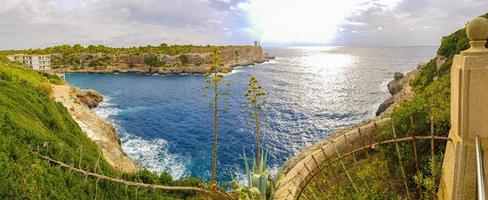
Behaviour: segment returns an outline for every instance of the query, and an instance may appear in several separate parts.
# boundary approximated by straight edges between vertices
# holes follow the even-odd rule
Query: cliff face
[[[79,65],[69,66],[65,66],[53,64],[52,68],[54,72],[92,72],[101,73],[124,72],[133,72],[156,73],[164,74],[175,73],[205,73],[211,63],[211,53],[192,53],[176,55],[173,56],[161,54],[122,55],[118,55],[98,53],[96,54],[79,54]],[[257,63],[261,63],[266,61],[262,48],[257,44],[254,46],[228,46],[219,48],[224,64],[223,69],[230,71],[236,66],[243,65],[251,65]],[[57,60],[63,59],[61,54],[53,54],[51,58],[55,64]]]
[[[67,85],[52,85],[53,89],[53,95],[56,101],[61,102],[67,109],[69,113],[73,118],[82,130],[91,140],[95,142],[102,151],[106,161],[112,165],[115,168],[124,172],[133,172],[137,171],[136,165],[134,163],[123,151],[121,145],[114,128],[111,123],[101,118],[91,111],[86,105],[81,102],[77,96],[78,90]]]

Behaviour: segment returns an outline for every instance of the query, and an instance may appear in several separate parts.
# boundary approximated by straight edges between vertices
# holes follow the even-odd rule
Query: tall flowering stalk
[[[261,120],[260,116],[262,112],[262,108],[266,101],[265,99],[266,93],[262,87],[258,83],[258,81],[255,76],[251,76],[249,83],[249,89],[245,92],[245,97],[248,103],[246,107],[251,114],[251,118],[255,123],[255,130],[257,149],[257,162],[255,163],[260,163],[261,157]]]
[[[214,48],[211,55],[211,60],[212,62],[209,67],[209,71],[204,75],[207,77],[206,81],[207,85],[207,89],[209,89],[212,93],[212,99],[210,104],[213,108],[213,152],[212,167],[211,182],[213,186],[217,184],[216,178],[217,168],[217,154],[218,134],[219,122],[218,124],[219,114],[219,100],[220,96],[225,95],[227,91],[220,91],[220,87],[223,81],[224,74],[229,73],[225,70],[221,70],[221,66],[223,66],[222,59],[218,48]]]

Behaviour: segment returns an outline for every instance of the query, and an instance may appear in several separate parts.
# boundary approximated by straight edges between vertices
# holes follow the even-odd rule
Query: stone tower
[[[260,43],[261,42],[255,41],[254,40],[253,53],[254,51],[253,56],[254,61],[263,61],[264,59],[263,51]]]
[[[466,31],[469,39],[471,47],[457,55],[455,55],[451,69],[451,129],[448,137],[453,141],[447,143],[445,155],[442,170],[442,176],[438,195],[440,199],[475,199],[476,195],[476,166],[475,135],[480,136],[483,149],[488,150],[488,49],[484,48],[488,37],[488,19],[479,17],[472,20],[468,23]],[[486,157],[482,157],[484,165],[488,164]],[[484,174],[488,174],[487,167],[485,167]]]

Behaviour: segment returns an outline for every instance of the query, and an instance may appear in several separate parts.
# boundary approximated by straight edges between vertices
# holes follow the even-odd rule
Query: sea
[[[262,116],[262,146],[268,155],[267,165],[272,174],[276,174],[283,163],[302,149],[326,137],[335,131],[374,118],[378,105],[389,96],[386,84],[393,78],[394,72],[407,72],[415,69],[420,62],[426,62],[435,56],[437,47],[433,46],[418,47],[313,47],[264,48],[265,52],[277,58],[266,63],[243,67],[238,67],[224,77],[224,82],[230,82],[230,85],[223,84],[219,89],[227,95],[220,96],[220,105],[217,156],[217,177],[222,184],[233,180],[245,181],[244,152],[250,161],[256,153],[256,142],[253,122],[246,107],[247,102],[244,97],[251,76],[255,76],[267,94]],[[206,180],[210,179],[213,148],[213,115],[211,93],[206,84],[206,77],[198,74],[179,74],[165,75],[138,73],[93,74],[77,73],[66,74],[66,79],[70,84],[80,88],[92,88],[103,94],[106,99],[93,111],[113,123],[122,142],[123,149],[141,167],[157,173],[168,172],[176,179],[193,177]]]

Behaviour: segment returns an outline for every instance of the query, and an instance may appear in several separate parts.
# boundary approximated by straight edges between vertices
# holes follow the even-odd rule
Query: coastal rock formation
[[[413,95],[414,95],[412,87],[410,86],[410,82],[416,78],[419,74],[421,69],[422,69],[427,65],[424,63],[419,63],[416,68],[416,69],[404,75],[400,73],[395,73],[394,78],[388,85],[389,92],[392,96],[381,103],[377,111],[376,110],[376,115],[381,118],[387,117],[392,110],[403,101],[406,100],[408,101],[412,99]]]
[[[403,74],[399,72],[395,72],[394,75],[394,80],[390,81],[387,86],[389,91],[391,95],[394,95],[403,89],[403,80],[404,76]]]
[[[103,101],[103,96],[99,93],[96,91],[92,89],[81,89],[76,91],[76,95],[79,100],[85,105],[89,108],[92,109],[97,107],[99,103]]]
[[[271,60],[272,60],[276,58],[275,56],[272,56],[267,53],[265,53],[264,57],[266,58],[264,59]]]
[[[69,113],[77,123],[81,129],[101,150],[106,161],[115,168],[124,172],[130,173],[138,170],[135,164],[122,149],[120,140],[117,137],[115,129],[111,123],[95,114],[77,98],[77,89],[71,87],[67,85],[52,85],[54,98],[57,102],[61,102],[67,109]]]
[[[153,53],[131,55],[121,54],[122,55],[100,53],[90,54],[83,53],[79,55],[80,64],[72,66],[58,65],[53,64],[51,72],[59,73],[70,72],[93,73],[135,72],[164,74],[183,73],[197,73],[201,74],[206,73],[211,62],[211,53],[206,52],[200,53],[189,53],[174,55],[169,55]],[[265,56],[259,42],[253,46],[228,46],[220,48],[220,53],[223,63],[222,69],[230,71],[236,66],[244,66],[267,62],[272,56]],[[58,54],[51,54],[52,63],[58,63],[57,60],[63,60],[62,55]],[[101,62],[104,65],[100,67]]]
[[[382,113],[395,102],[394,98],[393,96],[389,98],[384,101],[380,104],[378,109],[375,114],[377,115],[375,116],[379,116]]]

